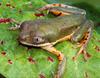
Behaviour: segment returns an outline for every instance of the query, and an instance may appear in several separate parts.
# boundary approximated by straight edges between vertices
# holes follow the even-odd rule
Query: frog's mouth
[[[22,41],[20,41],[20,43],[26,45],[36,47],[41,47],[49,45],[51,45],[51,43],[47,43],[39,44],[33,44]]]

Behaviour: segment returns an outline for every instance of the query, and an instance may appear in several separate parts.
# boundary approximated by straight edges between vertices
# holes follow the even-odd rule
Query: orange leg
[[[66,61],[66,57],[59,51],[55,48],[52,46],[59,42],[65,41],[66,40],[70,40],[73,34],[73,33],[69,35],[64,37],[65,38],[60,39],[53,43],[51,43],[51,45],[41,47],[42,49],[47,50],[47,51],[52,53],[56,55],[59,61],[59,63],[57,71],[54,76],[54,78],[61,78],[62,75],[65,69]]]
[[[51,45],[47,45],[49,46],[40,47],[43,48],[45,50],[46,50],[54,54],[58,57],[59,63],[57,71],[54,76],[54,78],[61,78],[62,75],[64,71],[65,67],[66,59],[62,53],[59,51],[55,49],[57,48],[55,48]]]
[[[47,4],[47,5],[37,10],[41,11],[48,10],[49,10],[49,12],[55,15],[60,16],[68,15],[73,14],[86,14],[85,10],[81,9],[80,9],[76,7],[71,6],[62,4]],[[59,8],[60,8],[60,9],[59,10]],[[61,8],[62,8],[62,9],[61,10]]]
[[[74,60],[76,60],[81,53],[85,54],[84,55],[84,59],[87,60],[88,58],[88,54],[85,49],[86,49],[88,43],[91,37],[92,32],[94,25],[94,23],[90,20],[88,20],[84,22],[84,25],[83,23],[81,27],[80,25],[80,27],[73,35],[71,39],[72,41],[76,42],[80,42],[80,46],[79,44],[80,50],[79,51],[73,59]]]
[[[60,4],[47,4],[47,5],[39,9],[39,11],[48,10],[49,8],[56,7],[66,7],[67,6],[68,8],[68,5]]]
[[[89,40],[90,40],[91,34],[90,32],[86,32],[84,37],[82,41],[80,42],[80,46],[78,47],[81,47],[78,53],[74,56],[73,60],[76,60],[81,53],[85,54],[84,55],[84,59],[87,60],[88,58],[88,57],[87,53],[85,49]],[[91,27],[89,30],[91,31]]]

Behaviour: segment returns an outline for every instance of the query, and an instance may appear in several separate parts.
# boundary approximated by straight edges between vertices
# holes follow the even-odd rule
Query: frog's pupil
[[[38,43],[39,39],[39,38],[37,38],[36,40]]]
[[[38,43],[42,41],[43,40],[39,37],[34,37],[34,42]]]

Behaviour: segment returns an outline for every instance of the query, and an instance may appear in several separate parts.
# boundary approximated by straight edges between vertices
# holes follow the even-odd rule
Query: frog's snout
[[[20,35],[18,39],[20,43],[21,42],[32,43],[32,40],[30,36],[28,35]]]
[[[21,41],[25,41],[25,37],[21,37],[19,36],[18,40]]]

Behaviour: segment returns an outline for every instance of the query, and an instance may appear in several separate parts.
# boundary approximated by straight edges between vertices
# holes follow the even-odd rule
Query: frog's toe
[[[63,73],[64,73],[66,62],[66,57],[64,57],[62,61],[59,62],[59,64],[56,74],[55,73],[54,78],[62,78]]]
[[[7,29],[11,30],[16,30],[20,28],[20,25],[16,25],[14,28],[13,26]]]
[[[78,58],[80,54],[83,54],[84,56],[85,61],[87,61],[90,56],[90,53],[89,55],[83,47],[81,47],[81,49],[79,51],[73,58],[74,61]]]
[[[84,49],[83,52],[82,52],[84,56],[84,59],[87,61],[90,56],[90,54],[88,54]]]

